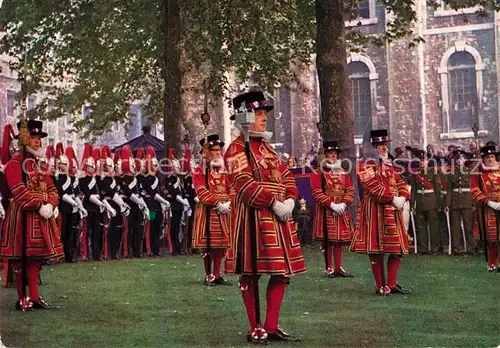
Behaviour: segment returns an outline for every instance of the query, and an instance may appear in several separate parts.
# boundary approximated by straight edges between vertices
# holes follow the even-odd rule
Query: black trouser
[[[118,212],[116,216],[110,219],[108,229],[108,234],[109,258],[111,259],[118,258],[118,251],[120,250],[120,246],[122,238],[123,220],[123,216]]]
[[[182,243],[180,240],[180,228],[182,217],[183,212],[184,211],[181,210],[177,211],[172,211],[172,216],[170,220],[171,225],[170,228],[170,233],[173,249],[173,254],[180,254],[182,251]]]
[[[65,262],[73,262],[76,256],[76,252],[79,235],[79,213],[62,213],[62,218],[61,239],[62,239],[65,257]]]
[[[155,211],[156,214],[154,219],[150,221],[150,239],[151,251],[152,255],[160,256],[160,238],[162,230],[162,222],[163,218],[162,213],[161,211]]]
[[[88,212],[87,221],[87,246],[90,239],[91,250],[92,252],[92,260],[100,260],[101,258],[103,239],[103,231],[102,214],[99,212]]]
[[[135,257],[142,257],[143,250],[144,234],[144,218],[142,212],[137,208],[132,208],[130,214],[128,218],[128,225],[129,255]]]

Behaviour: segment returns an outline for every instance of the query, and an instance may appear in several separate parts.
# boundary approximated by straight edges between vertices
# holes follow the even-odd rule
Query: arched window
[[[477,122],[478,109],[477,100],[477,91],[476,70],[475,68],[476,62],[473,56],[468,51],[460,51],[452,54],[449,58],[448,63],[449,103],[450,125],[450,131],[466,131],[470,130],[473,124]]]
[[[366,130],[372,128],[372,109],[371,94],[370,71],[368,67],[365,63],[358,61],[353,61],[348,64],[349,82],[352,99],[352,108],[355,125],[355,136],[361,137],[365,134]]]

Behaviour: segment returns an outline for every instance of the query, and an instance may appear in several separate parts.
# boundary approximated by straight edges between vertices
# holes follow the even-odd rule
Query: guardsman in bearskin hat
[[[87,211],[84,207],[80,196],[79,179],[77,175],[79,166],[73,146],[67,146],[64,153],[68,161],[68,174],[71,180],[72,189],[73,193],[73,198],[77,204],[77,210],[73,210],[72,219],[72,226],[76,245],[74,251],[73,257],[73,261],[77,260],[81,257],[82,247],[80,236],[81,232],[83,228],[83,221],[85,221],[88,215]]]
[[[160,180],[157,174],[159,166],[155,150],[151,145],[146,149],[145,168],[145,176],[142,183],[142,189],[144,190],[145,200],[149,210],[149,218],[146,224],[146,235],[149,236],[150,247],[150,252],[151,256],[160,256],[160,238],[162,230],[163,214],[167,214],[170,207],[170,203],[160,195]]]
[[[65,259],[66,262],[73,262],[75,255],[75,250],[77,246],[78,230],[75,229],[75,225],[74,218],[79,208],[79,204],[75,198],[72,180],[69,174],[69,158],[65,155],[63,145],[61,142],[56,145],[56,151],[55,156],[49,159],[49,165],[51,165],[52,159],[54,157],[54,166],[57,167],[54,182],[56,187],[57,187],[60,200],[58,220],[58,225],[61,238],[64,247]]]
[[[439,216],[439,211],[442,207],[441,194],[441,183],[440,178],[435,166],[437,160],[427,157],[425,151],[421,150],[419,154],[420,164],[419,170],[412,173],[410,177],[411,193],[411,207],[415,212],[415,218],[418,240],[418,250],[425,254],[429,253],[437,253],[442,246],[441,239],[441,227]]]
[[[480,153],[482,160],[478,173],[472,176],[470,185],[473,198],[477,203],[480,209],[479,218],[479,224],[483,239],[487,242],[487,247],[488,271],[493,272],[496,270],[500,273],[500,254],[498,251],[500,244],[500,166],[496,159],[499,153],[495,146],[490,145],[481,148]]]
[[[123,175],[121,188],[125,197],[125,201],[130,207],[130,213],[128,217],[128,238],[127,236],[128,252],[128,256],[141,257],[142,255],[142,250],[144,235],[144,222],[145,218],[149,213],[147,206],[144,200],[140,195],[140,186],[136,175],[135,160],[132,156],[132,152],[129,146],[125,145],[121,150],[121,168]]]
[[[351,277],[353,276],[342,268],[342,253],[343,245],[350,244],[354,229],[351,217],[347,207],[352,204],[354,197],[354,186],[349,175],[341,166],[341,161],[339,155],[341,150],[336,141],[327,141],[323,143],[323,147],[325,154],[325,159],[321,165],[322,167],[311,176],[311,189],[316,202],[315,216],[313,222],[314,237],[319,240],[322,240],[325,254],[326,275],[330,278],[343,277]],[[335,268],[332,267],[332,253],[334,257]],[[328,237],[325,240],[325,231]]]
[[[471,252],[476,249],[476,241],[474,238],[472,229],[473,221],[473,200],[470,185],[471,177],[473,174],[471,169],[467,165],[467,159],[468,153],[462,150],[456,150],[454,153],[454,164],[450,173],[446,175],[447,181],[446,208],[450,215],[451,239],[452,251],[457,254],[466,250]],[[462,247],[462,239],[466,243]]]
[[[242,134],[232,142],[225,154],[225,158],[229,172],[232,189],[236,194],[233,204],[232,238],[226,259],[226,272],[240,275],[240,287],[250,326],[247,339],[254,343],[265,343],[269,340],[298,340],[278,327],[279,313],[288,280],[292,276],[307,271],[295,225],[291,217],[299,193],[293,176],[281,161],[277,153],[269,142],[272,134],[266,131],[268,112],[273,109],[261,91],[251,91],[233,98],[233,106],[239,115],[254,115],[254,122],[250,124],[248,144]],[[260,326],[260,316],[257,305],[259,276],[267,274],[271,275],[267,289],[266,319],[264,325]],[[236,121],[237,128],[243,126]],[[246,144],[249,151],[245,152]],[[236,119],[234,114],[230,119]]]
[[[229,189],[230,183],[221,153],[224,142],[220,141],[216,133],[200,141],[204,158],[203,164],[195,168],[193,179],[196,195],[199,200],[195,208],[192,247],[201,250],[205,271],[205,285],[228,284],[227,280],[221,275],[220,269],[226,250],[229,246],[230,230],[229,220],[230,206]]]
[[[11,124],[6,124],[3,131],[2,146],[0,150],[0,194],[1,198],[0,215],[0,219],[4,220],[11,195],[4,173],[5,166],[15,152],[17,151],[14,145],[15,133]],[[4,287],[14,287],[14,275],[12,271],[12,263],[8,259],[4,259],[2,264],[3,268],[2,277]]]
[[[376,151],[377,158],[364,160],[359,163],[358,172],[359,180],[363,190],[363,195],[358,214],[358,223],[351,244],[351,251],[369,254],[376,287],[376,293],[385,296],[395,293],[407,294],[411,292],[403,288],[397,281],[397,275],[402,256],[408,253],[408,238],[405,229],[402,214],[404,204],[409,198],[406,184],[396,172],[388,156],[387,144],[390,141],[387,130],[373,130],[370,135],[372,144]],[[388,270],[386,282],[384,268],[384,254],[389,254],[387,266]]]
[[[42,149],[42,139],[48,135],[42,129],[43,122],[35,120],[28,120],[28,142],[26,148],[26,157],[21,164],[22,154],[19,152],[15,154],[5,167],[5,177],[12,196],[7,212],[7,216],[4,222],[1,241],[0,257],[15,261],[13,266],[18,294],[18,301],[16,301],[16,309],[27,310],[34,308],[48,309],[53,308],[43,300],[38,291],[38,286],[40,266],[49,259],[62,259],[64,251],[58,234],[56,222],[54,218],[54,209],[58,206],[59,202],[57,191],[49,175],[40,171],[36,161],[45,155]],[[26,238],[26,269],[22,270],[22,261],[23,249],[21,233],[25,232]],[[23,299],[23,275],[25,271],[29,290],[29,297]],[[27,219],[26,232],[21,228],[23,219]],[[23,181],[23,171],[27,174],[27,179]],[[17,127],[20,128],[20,121]]]
[[[80,190],[84,197],[83,205],[88,214],[86,221],[84,236],[83,258],[88,259],[87,253],[89,245],[91,246],[92,256],[93,260],[101,260],[102,242],[102,215],[106,208],[100,197],[98,183],[96,174],[99,169],[99,157],[91,144],[85,144],[84,151],[81,163],[85,175],[79,179],[79,184]]]
[[[177,255],[182,254],[183,246],[181,240],[181,223],[184,212],[190,209],[189,201],[184,196],[184,192],[179,175],[181,167],[179,161],[175,157],[174,149],[169,149],[168,157],[169,165],[168,163],[166,182],[166,198],[171,205],[171,213],[169,229],[170,233],[169,238],[171,245],[171,251],[172,255]]]
[[[99,187],[103,203],[106,205],[105,227],[105,258],[115,259],[117,258],[120,245],[122,238],[123,214],[127,215],[130,208],[123,200],[119,194],[117,183],[115,179],[115,168],[109,147],[106,145],[101,147],[101,182]]]

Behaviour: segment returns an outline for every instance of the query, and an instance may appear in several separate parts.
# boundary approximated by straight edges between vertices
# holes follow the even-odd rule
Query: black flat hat
[[[243,102],[248,110],[255,110],[264,109],[268,111],[273,110],[274,106],[272,100],[267,100],[267,99],[262,91],[251,91],[239,95],[233,98],[233,108],[236,110],[240,108]],[[235,120],[235,115],[233,114],[230,118],[230,120]]]
[[[491,146],[485,146],[480,149],[480,154],[482,158],[487,156],[489,155],[493,155],[497,156],[500,152],[498,151],[497,150],[495,146],[489,145]]]
[[[27,125],[29,133],[32,136],[38,136],[42,138],[44,138],[48,136],[48,134],[42,130],[43,124],[43,122],[39,120],[28,120],[28,125]],[[18,131],[20,128],[21,124],[20,120],[17,124]],[[17,135],[13,138],[18,139],[18,135]]]
[[[215,146],[216,145],[220,145],[218,146],[222,147],[226,144],[224,142],[220,141],[219,136],[218,134],[214,134],[207,136],[207,142],[209,147]],[[202,149],[199,154],[203,153],[203,148],[205,144],[205,138],[204,138],[199,141],[199,142],[202,148]]]
[[[372,144],[381,144],[392,141],[389,139],[388,132],[386,129],[380,129],[378,130],[374,130],[370,131],[370,139]]]
[[[334,151],[340,152],[342,151],[340,147],[339,146],[337,141],[327,141],[323,142],[323,148],[325,152]]]

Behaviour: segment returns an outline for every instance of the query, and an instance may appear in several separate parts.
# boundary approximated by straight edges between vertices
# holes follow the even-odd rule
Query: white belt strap
[[[470,188],[456,188],[452,191],[456,192],[460,192],[458,193],[465,192],[471,192]]]
[[[434,190],[432,189],[425,189],[423,190],[417,190],[417,193],[422,194],[434,193]]]

